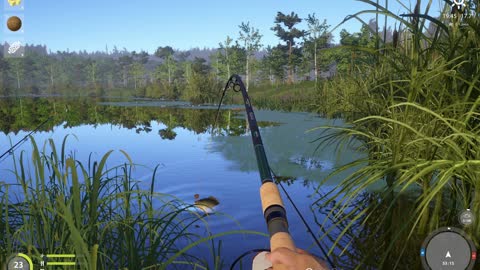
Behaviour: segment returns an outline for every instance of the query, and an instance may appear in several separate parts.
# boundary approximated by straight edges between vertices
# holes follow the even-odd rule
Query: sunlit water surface
[[[249,131],[230,126],[213,136],[211,132],[197,132],[179,126],[172,129],[176,135],[173,139],[163,139],[157,131],[167,128],[165,124],[157,121],[150,122],[151,132],[139,132],[135,128],[129,129],[113,124],[84,125],[66,128],[59,124],[49,132],[39,132],[32,135],[40,144],[51,137],[59,146],[66,135],[73,134],[77,137],[69,137],[68,150],[79,160],[86,163],[91,152],[97,161],[109,150],[116,150],[109,160],[108,165],[113,166],[125,163],[126,159],[118,150],[125,150],[135,163],[146,166],[137,166],[133,173],[134,177],[145,181],[145,188],[149,188],[153,168],[159,164],[155,188],[157,192],[169,193],[192,204],[194,194],[198,193],[201,197],[214,196],[221,202],[215,210],[225,215],[211,217],[209,227],[213,234],[238,229],[261,231],[266,233],[266,225],[262,214],[259,194],[260,180]],[[256,111],[257,120],[272,123],[260,129],[270,165],[277,175],[296,177],[296,181],[289,185],[283,184],[295,203],[315,232],[320,231],[314,221],[314,214],[321,220],[320,213],[312,213],[311,206],[315,196],[310,198],[319,182],[337,167],[360,157],[359,153],[348,150],[339,153],[335,152],[334,145],[329,145],[315,152],[317,144],[311,142],[320,136],[320,130],[306,132],[321,125],[344,125],[340,120],[327,120],[308,113],[289,113],[269,111]],[[239,255],[251,249],[260,248],[268,248],[268,239],[264,237],[235,235],[222,238],[222,254],[227,263],[231,263]],[[291,233],[297,246],[317,254],[322,255],[291,205],[283,194],[286,205]],[[0,152],[4,152],[13,143],[24,137],[28,132],[22,131],[16,134],[0,134]],[[10,171],[13,165],[11,157],[0,163],[0,181],[13,181],[13,175]],[[322,191],[328,191],[340,181],[347,171],[322,185]],[[26,155],[31,154],[31,143],[24,143],[15,152],[25,151]],[[229,134],[228,130],[237,128],[236,135]],[[242,118],[243,114],[236,113],[236,118]],[[200,234],[205,227],[196,228]],[[191,107],[184,110],[198,110]]]

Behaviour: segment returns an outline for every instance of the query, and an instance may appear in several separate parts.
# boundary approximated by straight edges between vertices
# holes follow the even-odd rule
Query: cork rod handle
[[[272,252],[279,248],[287,248],[295,252],[295,245],[292,238],[288,232],[288,225],[285,217],[277,217],[276,220],[267,220],[268,223],[272,223],[276,222],[278,225],[272,226],[273,232],[270,228],[270,224],[268,224],[270,233],[270,248]],[[264,215],[267,209],[272,206],[281,206],[284,210],[284,205],[282,200],[277,186],[272,182],[267,182],[261,185],[260,194],[262,203],[262,207]],[[284,265],[278,264],[274,264],[273,267],[274,270],[285,270],[288,268]],[[278,224],[280,223],[280,230]]]

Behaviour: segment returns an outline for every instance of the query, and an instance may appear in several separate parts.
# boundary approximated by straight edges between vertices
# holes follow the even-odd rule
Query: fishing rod
[[[42,126],[43,126],[53,118],[53,116],[50,116],[50,117],[41,123],[33,130],[26,135],[19,141],[0,156],[0,162],[3,162],[4,159],[3,158],[8,155],[13,153],[15,149],[26,141],[27,141],[28,137],[39,130]]]
[[[244,101],[245,109],[250,130],[261,181],[260,193],[262,208],[270,237],[270,250],[274,251],[279,248],[287,248],[295,252],[295,244],[289,232],[286,211],[278,188],[272,179],[272,171],[268,163],[260,133],[251,102],[246,89],[239,75],[234,74],[229,78],[223,91],[222,96],[217,111],[215,123],[218,121],[219,111],[227,90],[231,87],[236,93],[241,91]],[[284,187],[278,182],[306,226],[308,231],[316,241],[317,244],[327,259],[331,267],[335,267],[318,241],[298,209]],[[254,252],[262,251],[259,249],[247,252],[243,254],[231,265],[231,270],[236,262],[244,256]],[[284,265],[276,264],[272,266],[274,270],[286,269]]]

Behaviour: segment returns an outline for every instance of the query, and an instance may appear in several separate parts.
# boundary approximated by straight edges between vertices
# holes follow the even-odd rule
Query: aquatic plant
[[[133,179],[132,170],[135,166],[128,154],[121,151],[126,160],[124,164],[108,168],[107,163],[112,151],[107,152],[97,163],[90,158],[86,165],[75,159],[74,154],[67,154],[67,136],[58,150],[52,138],[48,140],[41,150],[31,136],[32,152],[31,159],[27,158],[24,152],[14,155],[15,163],[12,173],[16,181],[2,182],[0,192],[0,269],[4,267],[9,255],[18,252],[22,252],[38,261],[40,254],[75,254],[79,269],[155,269],[176,268],[187,265],[191,269],[222,269],[223,263],[219,258],[220,250],[217,241],[220,236],[232,234],[250,233],[246,231],[232,231],[214,235],[208,232],[205,216],[189,210],[193,205],[188,205],[171,195],[156,192],[156,168],[153,172],[149,190],[143,190],[139,181]],[[192,255],[191,251],[204,243],[210,243],[212,259],[206,254],[200,258]],[[200,225],[206,225],[207,235],[192,232]]]
[[[330,252],[340,247],[344,252],[356,241],[347,234],[356,225],[369,230],[373,236],[381,235],[383,245],[370,248],[369,255],[358,259],[356,269],[365,269],[366,260],[374,260],[367,265],[380,269],[400,269],[404,266],[411,266],[412,258],[407,251],[412,247],[418,247],[429,232],[438,227],[457,225],[459,211],[469,208],[476,213],[480,213],[480,115],[479,111],[480,101],[480,58],[479,7],[470,2],[465,12],[474,12],[477,16],[461,19],[444,19],[452,10],[447,1],[443,11],[437,19],[429,15],[432,1],[428,2],[424,12],[420,12],[420,0],[414,10],[402,15],[397,15],[374,1],[360,0],[373,6],[375,10],[360,11],[346,19],[358,18],[362,14],[377,14],[393,18],[400,26],[395,29],[395,42],[389,43],[377,36],[372,36],[379,41],[377,47],[355,47],[355,50],[372,55],[375,60],[357,64],[355,73],[343,75],[326,84],[322,95],[328,97],[330,116],[338,112],[351,121],[348,127],[322,127],[336,131],[333,135],[320,136],[321,144],[338,142],[340,151],[353,142],[362,142],[358,150],[366,152],[368,157],[353,162],[338,169],[330,177],[350,168],[359,168],[332,191],[331,196],[320,204],[315,204],[315,208],[335,204],[325,221],[319,221],[320,225],[327,226],[327,220],[334,221],[329,231],[336,227],[343,229],[335,238]],[[381,187],[377,198],[361,211],[351,211],[350,207],[365,190],[373,185]],[[478,221],[465,229],[476,244],[480,244],[480,225]],[[401,208],[405,197],[409,198],[409,214],[399,221],[395,213]],[[375,214],[380,208],[383,214],[380,218]],[[328,237],[328,233],[323,233],[321,238]]]

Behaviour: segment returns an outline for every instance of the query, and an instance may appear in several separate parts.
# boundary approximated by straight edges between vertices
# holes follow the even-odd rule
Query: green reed
[[[207,224],[204,216],[188,210],[190,206],[171,195],[155,192],[157,168],[154,170],[149,190],[143,190],[132,175],[133,163],[128,154],[122,151],[126,164],[108,168],[107,163],[112,151],[107,152],[97,164],[90,158],[86,166],[66,152],[67,136],[63,141],[59,152],[53,140],[48,140],[41,151],[35,141],[31,137],[32,151],[31,159],[27,159],[23,151],[18,158],[14,155],[15,167],[11,172],[16,178],[16,183],[1,183],[0,196],[0,269],[5,269],[7,257],[16,252],[23,252],[37,260],[41,254],[76,254],[77,269],[165,269],[186,264],[199,269],[222,269],[223,265],[219,258],[221,247],[215,245],[216,238],[226,234],[254,233],[246,231],[236,231],[215,235],[202,235],[192,232],[194,227]],[[188,254],[195,248],[209,240],[212,246],[212,253],[200,258]],[[209,265],[209,256],[213,256],[214,265]]]
[[[311,111],[317,107],[313,103],[311,98],[316,92],[315,82],[306,81],[304,82],[300,82],[290,85],[280,85],[273,87],[270,85],[259,85],[250,89],[249,94],[255,107],[261,109],[265,109],[285,111]],[[242,96],[232,91],[233,92],[227,92],[226,103],[237,104],[243,104]]]
[[[335,190],[338,194],[333,196],[320,207],[334,202],[335,206],[328,218],[335,221],[334,225],[344,229],[335,239],[331,251],[339,247],[346,252],[354,244],[354,240],[343,242],[350,228],[356,224],[373,226],[372,232],[384,232],[378,236],[383,240],[380,247],[370,249],[370,255],[361,259],[355,268],[364,269],[368,258],[374,261],[375,268],[388,269],[400,269],[415,256],[407,252],[410,247],[419,247],[423,238],[432,230],[441,226],[458,226],[458,215],[461,210],[469,208],[475,213],[480,213],[480,71],[480,34],[479,30],[480,20],[478,7],[469,3],[468,12],[476,12],[477,16],[464,19],[455,19],[450,23],[444,19],[452,7],[446,2],[443,13],[436,18],[428,14],[432,1],[427,2],[426,8],[422,13],[419,0],[412,11],[405,10],[406,16],[399,16],[373,1],[360,0],[373,6],[375,10],[360,11],[349,18],[357,18],[362,14],[380,14],[396,20],[398,26],[394,32],[394,42],[388,43],[381,39],[377,48],[353,48],[369,56],[356,66],[356,72],[345,74],[324,85],[319,94],[327,99],[318,100],[319,111],[327,109],[330,116],[339,113],[351,121],[349,127],[322,127],[336,131],[333,135],[325,135],[320,138],[322,144],[337,142],[340,150],[354,142],[362,142],[358,150],[366,153],[366,157],[339,168],[330,177],[344,170],[359,166],[355,172],[341,182]],[[364,211],[352,211],[349,207],[366,189],[375,184],[381,184],[379,199],[374,201]],[[399,220],[394,213],[402,206],[400,198],[409,197],[414,206],[408,208],[410,214]],[[480,244],[480,224],[477,220],[472,226],[465,228],[476,244]],[[382,209],[383,215],[372,223],[378,209]]]

